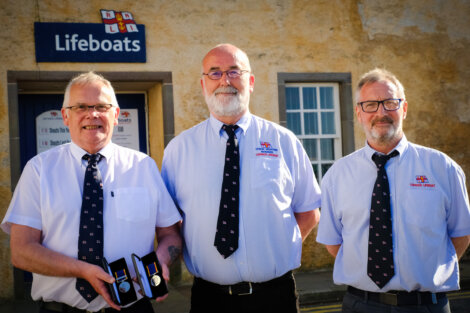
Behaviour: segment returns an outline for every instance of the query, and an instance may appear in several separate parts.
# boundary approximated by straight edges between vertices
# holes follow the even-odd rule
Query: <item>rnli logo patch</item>
[[[435,186],[436,185],[431,182],[430,181],[426,175],[415,175],[415,179],[410,183],[410,186],[414,188],[434,188]]]
[[[256,156],[264,156],[277,157],[279,156],[278,151],[278,149],[273,147],[270,142],[266,141],[260,141],[260,143],[259,147],[256,148]]]

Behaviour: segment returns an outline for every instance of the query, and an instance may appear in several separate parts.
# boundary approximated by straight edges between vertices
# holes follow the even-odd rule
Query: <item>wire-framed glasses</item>
[[[111,104],[102,104],[92,105],[81,104],[77,105],[64,107],[78,113],[83,113],[87,112],[90,108],[93,110],[95,110],[100,113],[104,113],[108,111],[113,105]]]
[[[229,69],[231,70],[223,71],[211,71],[207,73],[202,73],[202,75],[204,75],[208,76],[208,78],[213,80],[217,80],[221,79],[224,73],[226,74],[228,78],[234,79],[239,77],[246,72],[250,72],[248,70],[234,69]]]

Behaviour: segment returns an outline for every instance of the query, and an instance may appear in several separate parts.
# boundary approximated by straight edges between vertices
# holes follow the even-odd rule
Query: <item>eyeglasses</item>
[[[250,72],[248,70],[232,69],[231,70],[223,71],[212,71],[208,73],[202,73],[202,75],[207,75],[209,79],[213,80],[217,80],[221,79],[224,73],[226,73],[227,77],[233,79],[240,77],[240,76],[246,72]]]
[[[88,112],[89,109],[95,110],[100,113],[104,113],[108,111],[114,105],[110,104],[102,104],[92,105],[81,104],[77,105],[64,107],[78,113],[83,113]]]
[[[357,105],[360,105],[363,111],[363,112],[370,113],[377,112],[380,105],[381,103],[386,111],[394,111],[398,110],[403,99],[385,99],[387,100],[377,101],[371,101],[373,100],[368,101],[358,102]]]

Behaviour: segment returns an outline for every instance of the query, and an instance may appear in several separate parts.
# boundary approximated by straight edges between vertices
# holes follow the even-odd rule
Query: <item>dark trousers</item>
[[[267,283],[265,288],[262,283],[260,288],[253,289],[253,293],[246,295],[231,295],[216,286],[212,286],[195,279],[192,288],[190,313],[250,313],[269,312],[300,313],[299,304],[294,277],[290,273],[290,277],[274,284]]]
[[[152,305],[149,299],[145,298],[141,299],[129,307],[125,308],[121,308],[121,311],[118,311],[111,308],[108,308],[103,311],[106,313],[113,313],[117,312],[128,313],[154,313]],[[83,313],[87,310],[81,310],[77,309],[64,304],[54,303],[55,305],[48,307],[47,303],[41,303],[40,306],[39,313],[55,313],[59,312],[68,313]]]
[[[363,298],[359,297],[348,292],[343,298],[342,313],[372,313],[370,312],[378,313],[451,313],[447,297],[438,299],[436,304],[407,305],[399,306],[388,305],[372,301],[368,301]]]

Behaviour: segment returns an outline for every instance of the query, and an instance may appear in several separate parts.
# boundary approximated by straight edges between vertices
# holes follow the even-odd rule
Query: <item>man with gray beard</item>
[[[300,266],[302,242],[319,221],[320,191],[314,175],[310,161],[300,142],[292,132],[278,125],[251,114],[248,107],[255,80],[247,55],[235,46],[228,44],[221,44],[209,51],[202,61],[201,87],[210,112],[209,119],[185,131],[171,141],[165,150],[162,168],[162,176],[172,197],[183,215],[182,230],[185,242],[184,259],[188,269],[194,276],[191,301],[191,313],[208,312],[257,312],[278,311],[286,313],[299,312],[298,299],[292,270]]]

